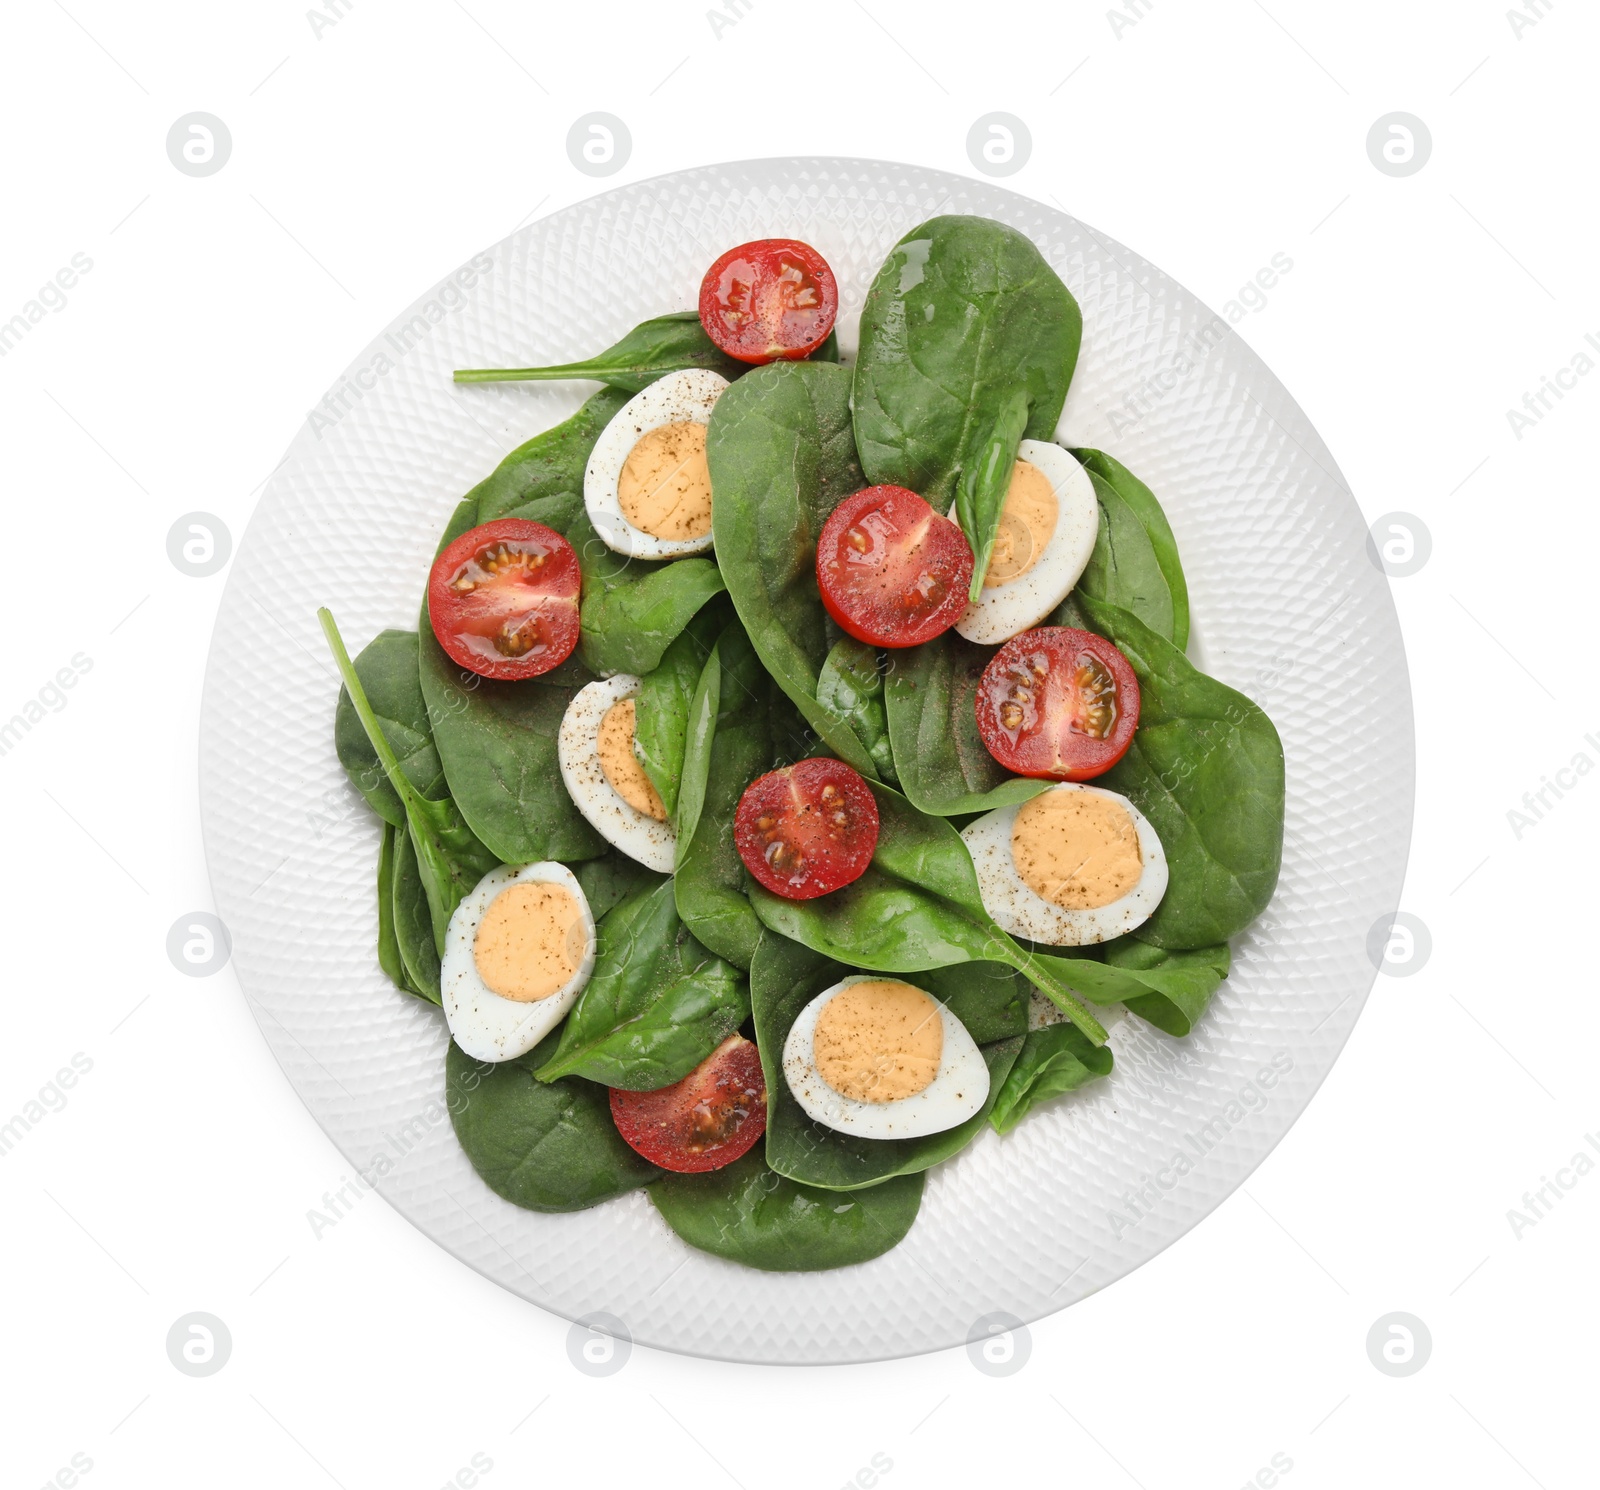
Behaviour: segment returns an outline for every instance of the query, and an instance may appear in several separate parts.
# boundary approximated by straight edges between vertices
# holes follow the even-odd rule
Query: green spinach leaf
[[[658,667],[643,676],[636,702],[636,754],[676,826],[690,711],[703,673],[717,637],[726,622],[726,604],[710,602],[666,650]]]
[[[896,1246],[910,1230],[919,1209],[925,1178],[921,1173],[902,1176],[848,1195],[795,1183],[769,1170],[757,1148],[731,1164],[708,1174],[666,1174],[649,1188],[650,1199],[672,1230],[689,1245],[744,1265],[767,1271],[810,1271],[837,1268],[871,1260]]]
[[[397,828],[386,821],[382,825],[377,875],[377,898],[378,926],[377,949],[380,968],[401,991],[409,993],[415,992],[407,977],[395,933],[394,882],[393,869]]]
[[[594,379],[631,396],[668,372],[699,367],[716,372],[731,380],[748,370],[748,365],[722,353],[705,332],[696,310],[661,315],[639,324],[609,348],[590,359],[566,364],[516,369],[457,369],[453,379],[458,383]]]
[[[768,1094],[766,1161],[773,1170],[792,1180],[828,1189],[852,1190],[881,1183],[895,1176],[923,1171],[962,1150],[981,1130],[1019,1052],[1026,1027],[1027,996],[1015,971],[993,964],[977,963],[919,973],[915,983],[948,1005],[980,1045],[990,1076],[990,1096],[982,1111],[950,1130],[917,1138],[880,1141],[843,1133],[810,1119],[792,1095],[782,1069],[782,1051],[796,1017],[813,998],[855,970],[789,940],[768,934],[759,943],[751,969],[751,1001]]]
[[[1114,641],[1136,671],[1141,691],[1140,725],[1126,756],[1096,783],[1127,796],[1150,820],[1162,842],[1170,869],[1169,887],[1155,914],[1134,933],[1139,940],[1176,950],[1210,947],[1228,940],[1255,919],[1270,901],[1279,873],[1284,828],[1285,770],[1281,740],[1267,715],[1247,697],[1200,672],[1174,645],[1128,611],[1079,596],[1094,630]]]
[[[1103,542],[1124,556],[1135,550],[1142,565],[1146,548],[1164,582],[1171,613],[1170,630],[1135,606],[1117,598],[1111,588],[1092,584],[1085,588],[1095,598],[1133,610],[1182,651],[1187,647],[1190,625],[1188,588],[1176,540],[1165,513],[1150,488],[1113,457],[1095,449],[1080,449],[1072,452],[1096,480],[1096,491],[1101,501],[1103,516],[1101,537],[1091,567],[1101,560],[1100,547]],[[1117,520],[1111,522],[1113,504],[1107,500],[1104,489],[1108,487],[1115,500]],[[1137,524],[1142,534],[1142,545],[1133,535],[1128,519]],[[1103,567],[1114,568],[1118,561],[1107,554]],[[1146,587],[1154,590],[1156,586],[1145,580]]]
[[[1020,439],[1052,439],[1079,353],[1082,321],[1078,303],[1031,241],[1015,229],[987,218],[943,215],[912,229],[892,251],[870,287],[862,313],[853,405],[856,443],[869,481],[907,486],[944,512],[952,499],[976,557],[970,597],[979,598]]]
[[[824,661],[817,680],[816,695],[819,705],[846,721],[871,758],[879,778],[892,785],[898,784],[885,710],[883,681],[876,649],[847,635],[834,644]]]
[[[1186,1037],[1205,1011],[1222,981],[1229,975],[1232,949],[1226,944],[1176,952],[1127,936],[1105,944],[1100,948],[1108,965],[1131,974],[1150,991],[1123,997],[1122,1002],[1131,1011],[1169,1035]]]
[[[354,665],[372,707],[406,777],[423,797],[438,800],[449,791],[435,746],[418,677],[418,635],[414,632],[387,630],[378,634],[359,654]],[[385,822],[398,827],[405,825],[405,811],[354,708],[347,689],[341,686],[335,717],[335,747],[340,760],[355,787]]]
[[[1010,776],[986,749],[976,725],[975,698],[982,672],[997,649],[972,644],[951,630],[927,643],[891,655],[885,689],[887,723],[901,789],[918,810],[938,817],[980,813],[1027,800],[1051,783]]]
[[[441,957],[434,937],[430,906],[409,829],[396,829],[392,871],[392,915],[396,947],[408,990],[434,1004],[441,1004]]]
[[[593,974],[563,1026],[557,1050],[536,1074],[543,1083],[574,1075],[624,1090],[653,1090],[672,1084],[688,1074],[749,1016],[747,982],[731,965],[707,951],[682,924],[675,907],[672,881],[659,877],[611,911],[598,926],[598,950]]]
[[[873,784],[881,825],[872,864],[857,881],[810,901],[787,901],[750,882],[747,898],[762,923],[770,929],[844,964],[889,973],[913,973],[969,962],[999,962],[1025,975],[1097,1044],[1104,1044],[1106,1031],[1065,981],[1059,961],[1029,954],[995,924],[984,909],[970,855],[955,829],[944,819],[923,814],[892,789]]]
[[[558,1037],[554,1032],[531,1051],[517,1059],[496,1063],[477,1062],[451,1041],[446,1055],[446,1101],[456,1136],[473,1167],[495,1193],[517,1205],[539,1212],[569,1212],[584,1209],[645,1185],[662,1173],[625,1143],[612,1121],[606,1087],[576,1079],[546,1084],[535,1080],[534,1071],[552,1056]]]
[[[1173,597],[1147,531],[1121,496],[1093,470],[1089,472],[1099,507],[1099,529],[1095,547],[1075,589],[1076,598],[1085,596],[1129,610],[1162,636],[1172,640],[1175,625]]]
[[[1057,1023],[1029,1033],[999,1092],[992,1095],[989,1121],[999,1134],[1010,1132],[1037,1104],[1074,1090],[1110,1074],[1114,1062],[1110,1047],[1095,1047],[1071,1023]]]
[[[707,454],[713,491],[713,527],[718,558],[731,598],[767,670],[832,752],[864,774],[874,775],[877,766],[846,719],[817,699],[818,680],[832,643],[816,579],[816,542],[822,526],[840,501],[866,484],[854,452],[849,405],[851,373],[833,364],[776,362],[755,370],[718,399],[708,429]]]
[[[658,876],[630,856],[610,847],[603,855],[570,866],[584,894],[592,915],[597,923],[611,910],[639,889],[655,884]]]

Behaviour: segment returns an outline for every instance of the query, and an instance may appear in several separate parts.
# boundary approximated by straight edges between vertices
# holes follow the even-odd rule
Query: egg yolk
[[[990,563],[984,579],[985,589],[1009,583],[1030,571],[1038,561],[1055,532],[1059,513],[1059,504],[1049,480],[1041,469],[1028,461],[1019,458],[1015,463],[1000,518]]]
[[[943,1052],[943,1026],[938,1005],[928,994],[908,984],[891,980],[866,980],[842,988],[820,1009],[812,1039],[815,1066],[823,1081],[846,1098],[884,1105],[913,1095],[927,1088],[938,1074]]]
[[[484,911],[474,938],[473,957],[479,976],[492,993],[514,1001],[533,1002],[552,996],[568,984],[583,960],[588,940],[579,902],[569,889],[559,884],[522,882],[504,888]]]
[[[667,542],[702,538],[711,532],[711,487],[706,454],[707,425],[685,420],[650,429],[634,444],[619,473],[618,498],[622,514],[633,527]]]
[[[1143,869],[1136,826],[1128,811],[1116,801],[1087,791],[1049,791],[1024,803],[1017,811],[1011,835],[1012,858],[1018,875],[1027,886],[1043,898],[1067,910],[1095,909],[1119,900],[1139,883]]]
[[[612,705],[601,720],[598,736],[598,754],[602,772],[606,780],[630,807],[659,822],[665,822],[668,815],[663,802],[635,754],[636,722],[636,700],[629,698]]]

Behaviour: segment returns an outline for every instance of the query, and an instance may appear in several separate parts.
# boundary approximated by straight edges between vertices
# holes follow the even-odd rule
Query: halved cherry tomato
[[[820,346],[833,328],[838,306],[837,286],[832,270],[822,255],[805,243],[786,239],[763,239],[740,245],[719,257],[703,278],[699,299],[699,317],[708,336],[726,355],[751,364],[804,358]]]
[[[719,1169],[744,1155],[764,1133],[766,1122],[766,1088],[757,1046],[735,1032],[685,1078],[670,1086],[651,1091],[610,1090],[610,1107],[618,1132],[631,1147],[660,1168],[679,1173],[697,1173]]]
[[[428,584],[428,609],[433,630],[441,646],[459,666],[485,677],[506,680],[530,678],[555,668],[571,654],[579,638],[580,565],[571,546],[562,535],[538,522],[506,518],[480,525],[459,536],[435,559]]]
[[[817,580],[825,607],[842,628],[858,640],[888,648],[905,648],[931,640],[957,622],[965,607],[975,559],[960,527],[936,513],[922,497],[902,487],[883,485],[857,491],[838,506],[823,526],[817,549]]]
[[[794,900],[810,900],[853,882],[865,872],[876,848],[880,822],[874,797],[863,778],[849,765],[832,758],[815,758],[761,776],[744,791],[736,811],[733,839],[741,858],[756,880],[775,894]]]
[[[1002,646],[986,666],[977,689],[975,708],[980,735],[992,756],[1006,769],[1028,777],[1075,781],[1091,779],[1108,771],[1127,751],[1139,721],[1140,695],[1137,679],[1125,656],[1109,640],[1087,631],[1064,627],[1042,627],[1023,632]]]

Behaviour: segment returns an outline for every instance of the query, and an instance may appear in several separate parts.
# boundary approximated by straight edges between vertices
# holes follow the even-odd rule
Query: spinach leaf
[[[533,680],[510,682],[487,679],[458,667],[439,646],[425,617],[419,647],[419,672],[433,725],[435,743],[460,814],[502,863],[523,864],[548,859],[577,862],[603,853],[605,842],[582,816],[562,783],[557,754],[558,733],[566,708],[589,675],[561,669]]]
[[[709,600],[726,588],[715,561],[698,556],[650,563],[612,551],[593,528],[586,511],[580,509],[565,532],[576,551],[582,568],[581,631],[580,647],[583,663],[595,673],[607,676],[620,672],[644,675],[656,669],[668,648]]]
[[[1015,972],[993,964],[978,963],[917,974],[916,983],[948,1005],[980,1044],[990,1075],[990,1096],[983,1110],[951,1130],[916,1138],[879,1141],[840,1132],[809,1118],[792,1095],[782,1069],[782,1053],[792,1025],[809,1001],[855,970],[789,940],[769,934],[761,939],[751,966],[751,1001],[768,1094],[766,1161],[773,1170],[794,1181],[835,1190],[852,1190],[881,1183],[895,1176],[923,1171],[960,1151],[981,1130],[1017,1056],[1026,1026],[1027,997]]]
[[[872,759],[878,777],[893,786],[898,783],[885,713],[884,690],[877,649],[848,636],[835,643],[824,661],[816,683],[817,702],[847,722]]]
[[[1150,820],[1161,840],[1170,868],[1169,888],[1155,914],[1133,933],[1139,940],[1176,950],[1213,947],[1243,930],[1268,904],[1278,879],[1284,828],[1285,772],[1281,740],[1267,715],[1247,697],[1200,672],[1175,646],[1126,610],[1079,596],[1093,629],[1113,641],[1133,665],[1141,690],[1140,725],[1126,756],[1096,783],[1127,796]]]
[[[721,634],[692,705],[679,814],[677,866],[673,881],[678,912],[693,934],[717,955],[747,970],[760,935],[760,925],[745,893],[747,875],[733,842],[733,824],[738,802],[748,783],[771,766],[773,749],[768,694],[771,684],[742,625],[736,619]]]
[[[594,379],[631,396],[668,372],[693,368],[709,369],[731,380],[748,370],[748,365],[722,353],[705,332],[696,310],[661,315],[639,324],[609,348],[590,359],[571,363],[520,369],[457,369],[453,379],[458,383]]]
[[[769,1170],[756,1149],[732,1164],[705,1174],[666,1174],[649,1188],[650,1199],[672,1230],[687,1244],[743,1265],[769,1271],[809,1271],[844,1267],[876,1258],[899,1243],[911,1228],[919,1208],[925,1179],[921,1173],[898,1177],[849,1196],[796,1183]]]
[[[319,619],[345,687],[371,745],[405,811],[410,836],[427,899],[436,950],[442,955],[449,919],[463,898],[474,888],[482,876],[501,862],[475,835],[450,797],[434,801],[423,797],[400,769],[399,763],[368,700],[330,611],[325,607],[318,610]]]
[[[378,634],[359,654],[354,665],[374,711],[406,777],[422,796],[436,800],[449,791],[435,747],[418,677],[418,634],[388,629]],[[354,708],[347,689],[341,686],[335,717],[335,747],[340,760],[355,787],[385,822],[398,827],[405,824],[405,811]]]
[[[552,1055],[558,1037],[553,1033],[526,1055],[500,1063],[477,1062],[451,1041],[446,1058],[446,1101],[456,1136],[473,1167],[493,1191],[514,1204],[539,1212],[567,1212],[581,1210],[641,1187],[662,1173],[625,1143],[612,1121],[606,1088],[577,1078],[545,1085],[534,1078],[534,1071]]]
[[[707,456],[713,491],[713,527],[718,558],[731,598],[766,668],[832,752],[866,775],[876,774],[875,762],[844,718],[817,698],[818,679],[832,643],[816,579],[815,554],[820,528],[841,500],[866,484],[855,455],[849,408],[851,373],[838,365],[777,361],[751,373],[720,396],[708,425]]]
[[[1085,588],[1095,598],[1132,609],[1182,651],[1187,647],[1190,624],[1188,589],[1176,541],[1166,515],[1151,490],[1118,461],[1102,451],[1085,448],[1072,452],[1096,479],[1096,490],[1103,511],[1102,532],[1091,567],[1100,559],[1100,543],[1105,542],[1125,555],[1130,548],[1139,548],[1141,561],[1146,547],[1164,581],[1171,608],[1171,627],[1163,627],[1135,606],[1118,599],[1110,589],[1094,585]],[[1140,527],[1144,541],[1141,546],[1132,534],[1129,518]],[[1104,488],[1109,488],[1115,502],[1117,521],[1110,521],[1114,503],[1108,501]]]
[[[401,991],[409,993],[414,991],[407,977],[395,933],[394,882],[393,869],[397,828],[386,821],[382,825],[377,875],[377,899],[378,921],[377,951],[380,968]]]
[[[978,731],[975,709],[977,687],[983,671],[996,649],[971,643],[950,630],[931,641],[891,656],[885,687],[887,722],[901,789],[919,811],[942,817],[978,813],[1027,800],[1051,783],[1010,776],[987,750]]]
[[[1166,1033],[1178,1037],[1187,1036],[1203,1014],[1231,966],[1231,950],[1227,944],[1180,951],[1168,950],[1129,936],[1104,944],[1100,949],[1108,965],[1133,974],[1150,992],[1126,996],[1121,1000],[1129,1010]]]
[[[1093,1046],[1080,1031],[1068,1023],[1057,1023],[1029,1033],[998,1094],[992,1094],[989,1120],[997,1133],[1008,1133],[1038,1104],[1111,1074],[1113,1058],[1110,1048]]]
[[[1099,507],[1099,529],[1095,547],[1073,593],[1130,610],[1161,636],[1172,640],[1175,621],[1172,595],[1147,531],[1126,502],[1097,472],[1089,471]]]
[[[881,828],[872,863],[859,880],[809,902],[786,900],[751,882],[747,894],[753,910],[767,928],[847,965],[891,973],[912,973],[970,962],[999,962],[1024,974],[1096,1043],[1103,1044],[1107,1033],[1066,982],[1060,961],[1029,954],[993,922],[983,907],[970,855],[955,829],[944,819],[920,813],[896,791],[874,784]]]
[[[434,937],[430,906],[409,829],[396,829],[392,870],[392,915],[396,949],[409,991],[435,1004],[441,1004],[441,957]]]
[[[610,912],[598,926],[598,949],[593,974],[566,1021],[555,1053],[535,1074],[543,1083],[574,1075],[625,1090],[652,1090],[672,1084],[690,1072],[748,1017],[750,1004],[745,980],[731,965],[708,952],[683,926],[675,907],[672,881],[654,876],[654,883],[639,890]]]
[[[638,889],[655,884],[658,877],[632,857],[610,847],[603,855],[571,866],[596,922]]]
[[[643,676],[636,702],[635,748],[640,761],[675,825],[690,713],[693,700],[718,634],[726,622],[725,605],[714,602],[707,605],[665,651],[658,667]]]
[[[952,500],[976,556],[970,598],[980,595],[1020,439],[1052,439],[1078,356],[1082,321],[1075,299],[1029,239],[1013,228],[978,216],[941,216],[913,228],[891,252],[869,290],[863,309],[853,400],[856,444],[869,481],[909,487],[943,512]]]

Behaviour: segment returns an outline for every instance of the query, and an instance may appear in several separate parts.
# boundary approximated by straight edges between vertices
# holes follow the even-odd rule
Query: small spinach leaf
[[[1050,783],[1010,776],[989,753],[978,731],[975,709],[977,687],[983,671],[996,649],[973,644],[951,630],[931,641],[892,655],[885,687],[887,722],[901,789],[919,811],[942,817],[984,812],[1030,799]]]
[[[683,926],[674,905],[674,887],[669,879],[657,878],[607,914],[598,927],[598,949],[593,974],[563,1027],[558,1048],[536,1074],[543,1083],[574,1075],[624,1090],[651,1090],[670,1085],[689,1073],[747,1018],[750,1005],[745,981],[731,965],[708,952]]]
[[[1057,960],[1030,955],[992,921],[984,909],[970,855],[955,829],[944,819],[923,814],[892,789],[873,784],[881,825],[872,863],[857,881],[810,901],[788,901],[751,882],[747,899],[765,927],[840,962],[881,972],[912,973],[970,962],[999,962],[1024,974],[1097,1044],[1105,1042],[1106,1031],[1072,991]]]
[[[894,786],[898,783],[885,713],[884,688],[877,649],[848,636],[835,643],[824,661],[816,683],[817,702],[847,722],[870,756],[879,778]]]
[[[1266,906],[1278,881],[1284,828],[1285,770],[1281,740],[1267,715],[1247,697],[1200,672],[1176,647],[1128,611],[1079,596],[1093,629],[1116,643],[1135,670],[1141,690],[1140,725],[1126,756],[1096,783],[1127,796],[1150,820],[1161,840],[1170,868],[1169,888],[1155,914],[1134,932],[1138,939],[1171,949],[1205,948],[1222,943],[1245,928]]]
[[[392,913],[396,947],[409,990],[433,1004],[441,1003],[441,959],[434,937],[430,907],[410,831],[396,828],[392,873]]]
[[[380,633],[358,654],[354,665],[372,707],[406,777],[423,797],[441,799],[449,791],[435,746],[418,677],[418,635],[414,632],[387,630]],[[385,822],[398,827],[405,823],[405,811],[352,704],[347,689],[341,686],[335,719],[335,746],[340,760],[355,787]]]
[[[609,848],[602,856],[571,865],[596,923],[635,891],[655,883],[658,877],[635,859],[614,848]]]
[[[1082,323],[1078,303],[1031,241],[1015,229],[987,218],[942,215],[913,228],[893,249],[871,285],[862,311],[853,403],[856,441],[868,480],[909,487],[943,512],[954,498],[959,521],[975,552],[971,598],[980,593],[1020,438],[1052,439],[1078,357]]]
[[[377,900],[378,922],[377,952],[380,968],[391,981],[404,992],[410,993],[414,991],[407,977],[395,933],[394,884],[393,869],[397,828],[386,821],[382,825],[377,875]]]
[[[1157,626],[1181,652],[1187,648],[1190,624],[1188,588],[1176,540],[1165,513],[1150,488],[1118,461],[1104,452],[1085,448],[1072,452],[1091,473],[1107,484],[1143,529],[1156,562],[1165,580],[1172,607],[1172,630],[1168,632]],[[1096,597],[1116,602],[1113,596],[1096,593]]]
[[[1022,1044],[1028,1002],[1014,971],[991,964],[973,964],[918,974],[915,982],[949,1006],[981,1046],[990,1077],[990,1097],[983,1110],[954,1128],[917,1138],[879,1141],[839,1132],[809,1118],[794,1098],[782,1070],[782,1051],[795,1019],[811,999],[855,970],[798,944],[770,934],[762,938],[751,966],[751,1001],[768,1094],[766,1158],[770,1168],[794,1181],[836,1190],[855,1190],[901,1175],[923,1171],[962,1150],[982,1128]]]
[[[876,1258],[899,1243],[911,1228],[919,1208],[925,1179],[921,1173],[899,1177],[849,1195],[796,1183],[772,1172],[755,1149],[732,1164],[705,1174],[666,1174],[649,1188],[650,1199],[672,1230],[689,1245],[744,1265],[767,1271],[810,1271],[843,1267]]]
[[[477,1062],[451,1041],[446,1055],[446,1101],[456,1136],[473,1167],[493,1191],[514,1204],[539,1212],[569,1212],[584,1209],[647,1184],[661,1173],[624,1142],[612,1121],[606,1087],[576,1079],[545,1084],[536,1080],[533,1072],[553,1054],[558,1037],[553,1033],[526,1055],[500,1063]]]
[[[1134,975],[1150,992],[1125,997],[1122,1001],[1128,1009],[1166,1033],[1178,1037],[1188,1036],[1231,968],[1231,950],[1227,944],[1180,951],[1168,950],[1129,936],[1104,944],[1101,949],[1107,964]]]
[[[713,491],[713,524],[718,558],[731,598],[766,668],[832,752],[866,775],[876,774],[874,760],[843,717],[817,700],[818,679],[832,643],[816,579],[816,543],[822,526],[839,502],[866,484],[855,455],[850,415],[851,372],[832,364],[774,362],[751,373],[719,397],[707,433],[707,456]]]
[[[656,669],[672,642],[680,635],[707,602],[726,588],[715,562],[700,556],[650,563],[612,551],[598,535],[584,510],[578,511],[565,533],[578,555],[582,572],[581,629],[580,647],[583,663],[595,673],[607,676],[620,672],[644,675]]]
[[[1008,1133],[1038,1104],[1109,1075],[1114,1062],[1110,1047],[1094,1047],[1083,1034],[1069,1023],[1057,1023],[1029,1033],[997,1096],[992,1097],[989,1120],[997,1133]]]
[[[1131,507],[1106,480],[1093,470],[1088,473],[1096,494],[1099,511],[1099,529],[1095,547],[1073,593],[1118,606],[1136,615],[1164,638],[1173,639],[1175,626],[1174,599],[1148,532]]]
[[[748,370],[748,365],[722,353],[705,332],[696,310],[666,314],[643,322],[610,347],[590,359],[566,364],[517,369],[456,369],[454,376],[455,383],[475,383],[593,379],[631,396],[668,372],[699,367],[716,372],[731,380]]]
[[[695,694],[718,634],[726,622],[726,605],[714,602],[707,605],[665,651],[658,667],[643,676],[636,700],[635,750],[645,771],[660,796],[670,818],[676,823],[690,711]]]

